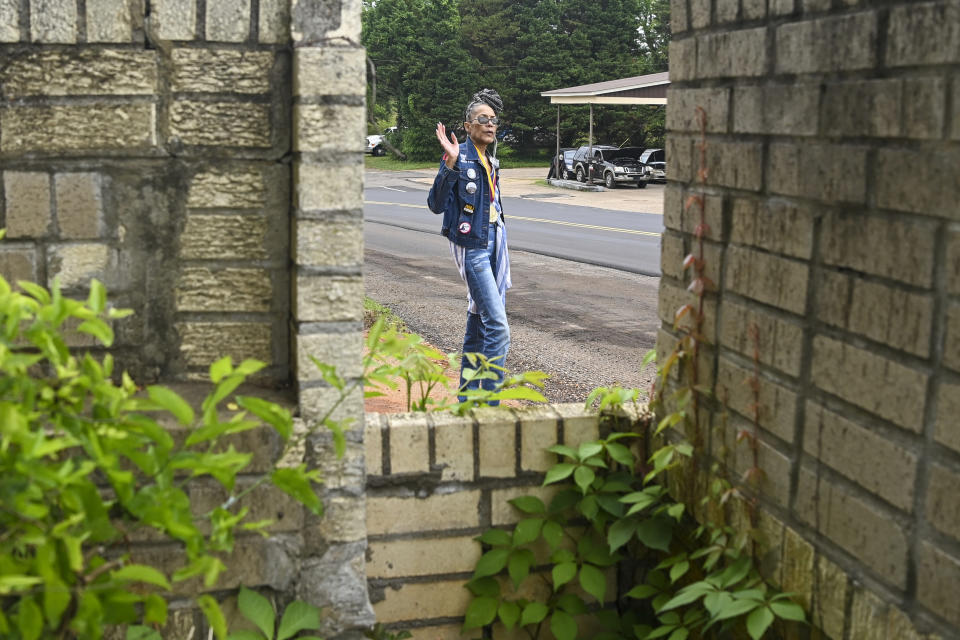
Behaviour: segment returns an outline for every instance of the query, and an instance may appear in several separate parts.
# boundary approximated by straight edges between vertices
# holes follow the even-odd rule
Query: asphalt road
[[[641,215],[572,205],[544,205],[543,199],[506,197],[503,204],[510,226],[511,263],[514,287],[508,294],[507,306],[512,343],[506,366],[514,371],[541,369],[551,374],[545,394],[553,402],[582,401],[593,387],[615,385],[646,388],[653,373],[638,371],[643,354],[654,345],[658,321],[656,311],[659,278],[640,274],[636,256],[652,243],[658,255],[658,237],[595,228],[631,229],[640,225],[624,220],[632,214],[650,227],[661,224],[659,215],[653,224]],[[465,288],[451,260],[448,241],[438,234],[440,219],[425,208],[426,188],[422,185],[384,183],[382,177],[369,181],[365,194],[365,284],[368,296],[394,310],[415,332],[446,352],[460,350],[466,310]],[[579,249],[587,262],[577,262],[544,254],[562,255],[568,248]],[[525,240],[536,239],[537,254],[524,250]],[[597,265],[626,262],[621,270]],[[582,228],[571,223],[593,225]]]

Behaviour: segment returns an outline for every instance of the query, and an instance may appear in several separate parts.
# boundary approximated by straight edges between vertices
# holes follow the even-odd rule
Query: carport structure
[[[541,96],[550,98],[551,104],[557,104],[557,155],[559,155],[560,106],[564,104],[589,104],[589,144],[592,156],[593,104],[620,105],[665,105],[667,101],[666,93],[669,85],[669,72],[662,72],[584,85],[541,92]]]

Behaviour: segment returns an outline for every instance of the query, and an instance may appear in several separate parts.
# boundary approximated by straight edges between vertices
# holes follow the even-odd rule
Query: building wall
[[[763,520],[776,541],[793,552],[776,573],[801,592],[814,611],[814,622],[831,638],[906,638],[927,632],[955,638],[960,632],[960,422],[960,127],[960,4],[954,0],[923,2],[856,0],[673,0],[667,125],[670,174],[664,213],[661,352],[675,343],[674,311],[694,297],[685,291],[690,275],[682,269],[683,256],[694,251],[700,209],[688,196],[704,194],[706,272],[714,286],[706,297],[702,372],[722,402],[711,412],[712,452],[733,451],[726,463],[738,472],[749,466],[744,451],[731,444],[738,429],[752,428],[754,404],[759,405],[760,465],[767,475],[762,491]],[[694,109],[704,108],[707,125],[702,136]],[[700,179],[700,141],[705,142],[705,181]],[[745,385],[758,367],[757,395]]]

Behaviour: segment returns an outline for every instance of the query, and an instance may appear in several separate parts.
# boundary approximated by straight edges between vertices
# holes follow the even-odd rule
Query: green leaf
[[[149,624],[166,625],[168,614],[168,608],[166,600],[157,594],[150,594],[143,600],[144,611],[143,622]]]
[[[54,575],[45,581],[43,595],[43,607],[44,613],[51,627],[56,628],[60,626],[61,617],[71,601],[71,592],[68,586],[58,576]]]
[[[114,333],[110,326],[102,320],[98,318],[92,318],[81,323],[76,329],[78,332],[85,333],[94,337],[102,344],[107,347],[112,346],[114,339]]]
[[[578,457],[581,461],[598,454],[603,451],[603,444],[596,442],[586,442],[579,446],[577,451]]]
[[[646,599],[658,594],[659,592],[655,587],[645,584],[634,586],[626,595],[628,597],[638,599]]]
[[[575,460],[578,459],[576,450],[568,446],[564,445],[557,444],[547,448],[547,451],[553,453]]]
[[[151,627],[140,625],[127,626],[125,640],[163,640],[163,639],[159,632]]]
[[[238,630],[240,631],[231,632],[228,637],[228,640],[273,640],[265,638],[260,632],[252,630]]]
[[[20,599],[19,603],[17,621],[19,630],[23,640],[37,640],[40,636],[43,630],[43,615],[41,610],[32,596],[27,596]]]
[[[473,629],[482,627],[492,623],[497,614],[498,608],[498,599],[493,597],[477,597],[472,600],[468,606],[464,620],[463,631],[467,631]]]
[[[285,442],[291,437],[293,430],[293,421],[290,412],[277,404],[256,397],[236,396],[237,404],[273,427]]]
[[[512,538],[510,533],[501,529],[489,529],[482,534],[477,538],[480,542],[491,545],[500,546],[508,546],[512,544]]]
[[[535,541],[539,536],[544,522],[542,518],[530,518],[522,520],[517,524],[513,534],[513,546],[520,546]]]
[[[653,518],[642,522],[637,528],[637,536],[644,545],[650,548],[668,552],[673,530],[671,521],[664,518]]]
[[[626,446],[616,443],[607,443],[606,446],[607,451],[611,458],[617,462],[627,467],[631,467],[635,464],[635,459],[632,453]]]
[[[195,418],[194,412],[190,405],[180,397],[177,393],[163,386],[148,386],[147,389],[149,398],[155,403],[166,410],[176,418],[181,425],[188,426],[192,424]]]
[[[690,566],[688,561],[681,561],[671,567],[669,574],[671,583],[677,582],[676,581],[686,574]]]
[[[550,629],[557,640],[575,640],[578,631],[576,623],[573,617],[564,611],[557,610],[552,614],[550,622]]]
[[[232,372],[232,359],[230,356],[226,356],[209,365],[209,374],[211,381],[215,384],[219,384],[223,378]]]
[[[515,602],[509,601],[505,601],[500,604],[498,611],[499,617],[508,630],[512,629],[520,618],[521,612],[520,606]]]
[[[286,640],[303,630],[317,630],[320,626],[320,609],[313,605],[296,599],[288,605],[283,613],[277,633],[276,640]]]
[[[535,515],[542,515],[546,513],[546,508],[541,499],[534,496],[521,496],[510,500],[508,502],[523,513]]]
[[[529,574],[529,569],[535,560],[533,553],[525,548],[521,550],[515,550],[509,557],[507,568],[515,589],[519,589],[519,585],[524,581]]]
[[[485,577],[470,580],[466,585],[467,589],[476,596],[499,597],[501,591],[499,582],[494,577]]]
[[[543,484],[544,486],[550,484],[562,481],[569,477],[577,467],[576,465],[569,463],[559,463],[550,468],[547,472]]]
[[[196,602],[200,607],[218,640],[227,640],[227,626],[225,618],[216,600],[211,595],[202,595],[197,598]]]
[[[590,468],[586,466],[578,466],[574,474],[574,478],[575,482],[581,489],[584,494],[586,493],[595,479],[595,472]]]
[[[607,539],[611,551],[615,551],[628,542],[633,536],[637,527],[637,521],[625,518],[616,520],[609,528]]]
[[[754,600],[746,599],[734,599],[729,602],[725,602],[715,616],[716,620],[723,620],[736,617],[741,616],[763,605]]]
[[[564,535],[562,526],[558,523],[552,520],[544,522],[541,532],[542,535],[552,550],[557,549],[561,543]]]
[[[8,575],[4,576],[0,576],[0,594],[6,594],[42,583],[43,581],[40,577],[23,575]]]
[[[588,593],[593,596],[602,604],[604,600],[606,589],[606,578],[603,572],[598,568],[592,565],[584,563],[580,570],[579,581],[582,588]]]
[[[495,575],[504,569],[511,551],[510,549],[494,549],[483,554],[477,564],[474,574],[474,578]]]
[[[272,638],[275,627],[275,613],[273,607],[265,597],[258,593],[245,587],[241,587],[238,598],[238,607],[241,613],[246,619],[255,624],[266,637]]]
[[[527,604],[523,609],[520,622],[521,627],[531,624],[536,624],[544,620],[549,612],[548,607],[542,603],[534,601]]]
[[[562,585],[567,583],[575,577],[577,572],[577,566],[575,562],[563,562],[554,566],[552,570],[552,575],[554,590],[558,590]]]
[[[697,600],[706,594],[711,592],[712,588],[704,582],[698,582],[687,586],[682,589],[672,598],[665,603],[658,611],[663,612],[688,604]]]
[[[154,585],[170,591],[172,587],[164,574],[158,570],[150,566],[134,564],[129,564],[111,573],[113,580],[141,582]]]
[[[276,468],[270,477],[273,484],[305,506],[314,514],[321,515],[323,511],[323,506],[321,500],[314,490],[306,473],[306,466],[302,464],[296,468]]]
[[[806,621],[805,613],[802,607],[798,604],[790,602],[781,602],[772,602],[770,607],[776,616],[783,619],[792,620],[802,622]]]
[[[681,627],[676,629],[675,629],[673,633],[669,636],[668,640],[685,640],[689,635],[689,631],[685,628]]]
[[[760,640],[763,636],[774,620],[774,615],[767,607],[761,607],[753,611],[747,618],[746,625],[750,637],[754,640]]]
[[[745,555],[740,557],[732,564],[724,570],[720,577],[722,587],[728,587],[738,582],[747,576],[752,567],[752,560],[750,556]]]

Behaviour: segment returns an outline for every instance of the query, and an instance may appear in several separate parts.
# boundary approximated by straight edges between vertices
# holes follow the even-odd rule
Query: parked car
[[[561,148],[559,153],[555,160],[555,162],[559,161],[561,168],[557,177],[561,179],[572,180],[575,178],[575,170],[573,160],[574,155],[578,149],[575,148]]]
[[[386,149],[383,144],[383,136],[375,134],[366,136],[366,143],[365,152],[374,156],[382,156],[386,154]]]
[[[639,159],[642,149],[637,147],[629,147],[621,148],[605,145],[595,145],[591,148],[594,156],[590,156],[591,150],[589,146],[580,147],[574,157],[574,169],[577,180],[581,182],[594,181],[602,181],[607,188],[613,188],[620,184],[634,184],[639,188],[646,188],[650,178]]]
[[[665,151],[662,149],[653,148],[644,150],[640,157],[640,162],[647,166],[651,177],[651,181],[658,182],[666,182],[666,172]]]

